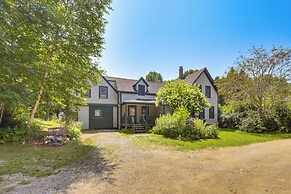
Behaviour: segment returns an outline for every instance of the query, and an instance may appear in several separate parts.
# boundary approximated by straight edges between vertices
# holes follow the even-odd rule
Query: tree
[[[236,63],[238,68],[231,68],[225,77],[216,82],[218,88],[219,94],[224,96],[225,100],[229,103],[234,101],[238,103],[247,102],[257,110],[262,118],[263,117],[271,110],[275,103],[279,101],[285,101],[290,95],[290,91],[288,87],[288,80],[290,80],[291,66],[291,50],[281,47],[277,48],[275,47],[269,51],[261,47],[254,47],[249,50],[249,56],[240,56]]]
[[[190,70],[186,70],[183,74],[183,76],[184,78],[189,75],[193,73],[199,71],[197,69],[193,70],[194,69],[188,69]]]
[[[164,87],[160,88],[158,92],[157,91],[156,102],[156,106],[160,105],[165,103],[166,104],[170,106],[174,111],[179,108],[185,108],[191,113],[199,112],[205,107],[210,107],[210,105],[207,101],[205,97],[200,91],[199,87],[195,84],[191,85],[184,82],[184,81],[177,80],[175,81],[171,81],[166,83]]]
[[[146,81],[159,82],[163,82],[163,79],[160,73],[157,73],[156,71],[153,71],[149,72],[146,76]]]
[[[30,92],[29,102],[31,102],[30,115],[28,122],[28,128],[30,126],[43,96],[48,96],[59,105],[66,106],[73,106],[81,101],[80,94],[84,93],[90,88],[90,84],[94,84],[98,82],[100,77],[100,72],[97,64],[92,63],[92,57],[101,57],[104,42],[103,37],[106,21],[104,16],[110,8],[111,0],[95,0],[85,1],[81,0],[61,1],[31,0],[3,0],[0,4],[0,29],[1,34],[0,41],[0,59],[5,69],[20,69],[10,74],[11,78],[18,78],[18,81],[24,84]]]

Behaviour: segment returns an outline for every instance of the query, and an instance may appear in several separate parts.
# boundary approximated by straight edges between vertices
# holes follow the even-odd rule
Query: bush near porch
[[[216,125],[212,125],[208,126],[202,120],[198,119],[188,119],[190,114],[187,110],[183,108],[180,108],[175,111],[173,115],[168,114],[164,115],[163,115],[156,120],[156,126],[150,131],[153,133],[162,135],[169,138],[176,139],[180,139],[186,141],[188,141],[200,139],[205,139],[218,138],[218,128]]]

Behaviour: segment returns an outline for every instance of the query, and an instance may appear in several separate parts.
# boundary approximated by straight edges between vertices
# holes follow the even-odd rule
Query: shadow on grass
[[[116,168],[116,164],[114,164],[105,157],[101,148],[96,147],[92,139],[86,139],[83,143],[75,141],[70,142],[66,145],[58,147],[37,146],[16,144],[4,144],[0,145],[0,160],[2,163],[0,170],[0,176],[9,175],[19,173],[32,177],[43,177],[32,183],[21,187],[21,190],[29,193],[31,188],[33,188],[34,193],[40,193],[45,190],[56,189],[55,193],[60,189],[66,192],[72,184],[80,182],[86,182],[89,176],[100,180],[104,180],[110,184],[114,182],[112,176],[112,171]],[[4,181],[0,182],[0,193],[5,192],[6,189],[12,189],[4,187],[10,184]]]

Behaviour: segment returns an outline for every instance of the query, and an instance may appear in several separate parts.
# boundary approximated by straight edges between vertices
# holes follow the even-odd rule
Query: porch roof
[[[131,100],[126,100],[121,103],[122,104],[147,104],[154,105],[156,101],[155,99],[135,99]]]

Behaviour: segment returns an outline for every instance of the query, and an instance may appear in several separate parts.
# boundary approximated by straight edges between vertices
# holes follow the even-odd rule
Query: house
[[[109,129],[114,128],[118,129],[130,126],[132,120],[137,126],[146,123],[150,126],[154,126],[156,120],[160,115],[172,111],[168,106],[164,105],[157,107],[155,105],[155,98],[159,88],[163,87],[164,83],[149,82],[142,77],[138,80],[106,76],[102,76],[101,83],[96,86],[93,86],[83,97],[87,99],[87,106],[79,106],[78,120],[82,122],[82,129]],[[183,78],[183,69],[181,65],[179,72],[179,78],[187,83],[192,84],[194,83],[199,84],[202,91],[205,95],[211,105],[211,108],[207,108],[202,112],[200,113],[200,117],[204,119],[210,124],[217,123],[217,94],[212,77],[211,76],[206,68],[204,68],[187,76],[188,77]]]

